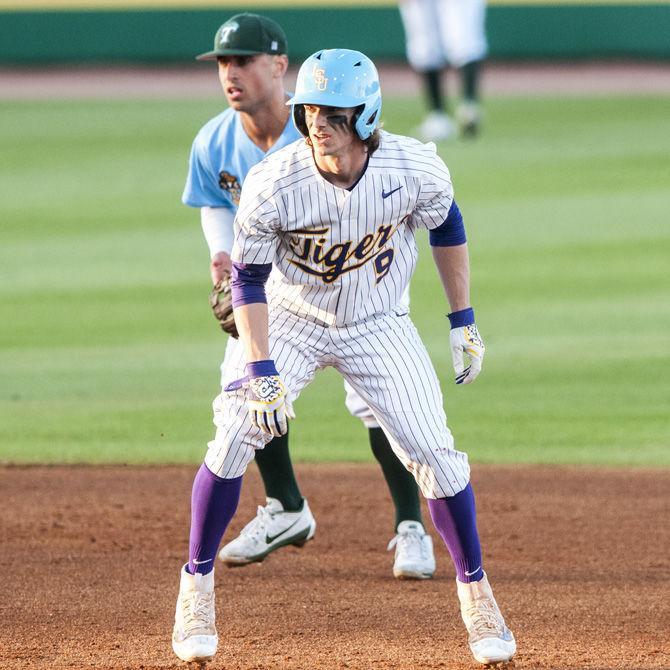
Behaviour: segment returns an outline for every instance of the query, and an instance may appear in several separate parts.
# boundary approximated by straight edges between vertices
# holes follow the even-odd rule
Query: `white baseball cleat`
[[[416,128],[415,133],[420,139],[426,142],[435,141],[435,142],[449,139],[453,137],[457,134],[457,126],[451,117],[443,111],[432,111],[426,117],[422,123]]]
[[[270,553],[286,545],[302,546],[315,535],[316,523],[309,507],[307,500],[303,498],[303,508],[297,512],[285,512],[279,499],[267,498],[265,507],[259,505],[256,517],[243,528],[239,536],[224,546],[217,555],[228,566],[239,566],[261,561]]]
[[[396,536],[389,542],[388,550],[395,548],[395,557],[393,569],[393,576],[399,579],[428,579],[432,577],[436,568],[432,539],[425,531],[423,525],[417,521],[405,520],[398,525]]]
[[[176,606],[175,619],[172,640],[173,651],[181,660],[186,662],[197,661],[203,662],[211,659],[216,653],[218,641],[215,623],[214,572],[204,575],[198,574],[192,575],[186,572],[186,564],[181,570],[180,588]]]
[[[467,137],[474,137],[479,131],[482,120],[482,112],[480,107],[475,101],[463,101],[458,107],[456,111],[456,118],[462,134]]]
[[[468,641],[472,654],[476,660],[484,665],[509,661],[516,652],[516,644],[513,634],[507,627],[494,597],[486,575],[481,581],[465,584],[457,580],[458,594],[461,606],[461,615],[469,635]]]

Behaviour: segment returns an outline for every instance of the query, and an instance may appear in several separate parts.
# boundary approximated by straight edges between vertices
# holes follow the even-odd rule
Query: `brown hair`
[[[380,146],[381,138],[380,129],[376,127],[373,132],[367,139],[363,141],[367,149],[368,155],[372,155]]]

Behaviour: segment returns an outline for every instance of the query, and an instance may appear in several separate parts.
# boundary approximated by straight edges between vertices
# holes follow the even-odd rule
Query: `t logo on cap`
[[[287,43],[286,36],[282,28],[274,21],[266,17],[250,13],[241,13],[232,17],[218,28],[214,38],[214,50],[196,56],[196,60],[216,60],[220,57],[229,56],[250,56],[258,54],[278,54],[282,55],[287,53]]]
[[[221,29],[220,36],[220,44],[224,44],[224,43],[228,42],[230,35],[235,32],[239,29],[239,23],[231,23]]]

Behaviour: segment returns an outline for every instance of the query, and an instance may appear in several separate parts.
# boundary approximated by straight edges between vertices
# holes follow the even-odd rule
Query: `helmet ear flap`
[[[364,110],[365,106],[364,104],[356,107],[351,119],[351,129],[355,134],[359,134],[358,133],[356,126],[359,119]]]
[[[293,113],[293,120],[296,127],[299,131],[304,137],[308,137],[309,134],[305,119],[305,113],[303,104],[295,104],[292,109]]]
[[[379,106],[371,111],[368,106],[364,104],[357,107],[352,119],[352,128],[357,136],[362,140],[366,140],[372,133],[377,124],[377,120],[380,111]],[[361,118],[362,114],[366,114],[366,117]]]

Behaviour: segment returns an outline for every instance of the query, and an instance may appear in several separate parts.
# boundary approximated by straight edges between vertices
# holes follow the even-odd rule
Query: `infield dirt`
[[[190,487],[196,467],[38,467],[0,467],[3,590],[1,601],[0,669],[96,668],[142,670],[185,667],[172,655],[170,639],[179,570],[187,555]],[[668,581],[670,577],[668,503],[670,472],[534,466],[499,467],[475,465],[473,471],[485,564],[508,622],[517,636],[519,651],[512,668],[535,669],[661,670],[670,667]],[[378,468],[373,465],[303,465],[297,471],[318,523],[316,538],[302,549],[284,548],[261,563],[238,569],[216,567],[219,652],[210,670],[360,670],[469,669],[480,667],[470,657],[458,611],[452,565],[442,543],[436,541],[438,569],[435,579],[422,582],[396,581],[391,577],[392,553],[384,551],[393,531],[390,499]],[[232,539],[262,500],[262,488],[254,465],[246,477],[240,508],[225,538]]]

